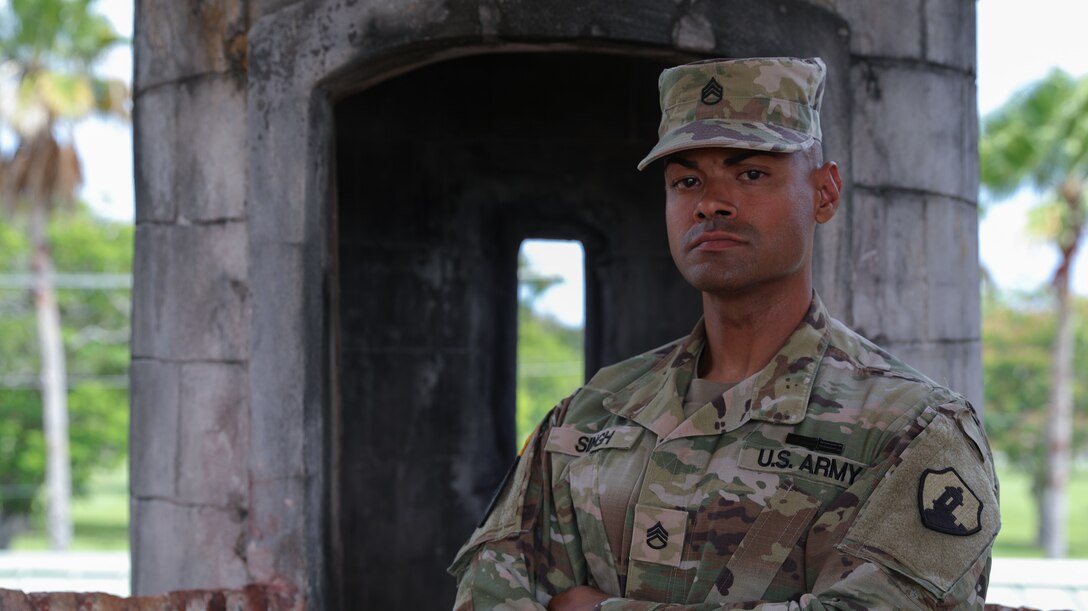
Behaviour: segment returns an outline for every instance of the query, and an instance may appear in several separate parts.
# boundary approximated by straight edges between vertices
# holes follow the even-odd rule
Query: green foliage
[[[1088,174],[1088,77],[1077,80],[1056,69],[1043,79],[1019,92],[1005,104],[983,120],[979,145],[980,163],[980,182],[991,199],[1001,199],[1025,186],[1032,186],[1043,197],[1034,211],[1029,228],[1035,233],[1055,244],[1069,261],[1075,255],[1088,213],[1088,202],[1084,196],[1084,187]]]
[[[1050,374],[1055,323],[1055,315],[1045,298],[1039,298],[1018,304],[1009,303],[992,296],[985,301],[983,309],[983,355],[986,428],[994,450],[1004,455],[1014,469],[1038,476],[1045,463],[1045,430],[1051,380]],[[1082,322],[1075,331],[1074,392],[1074,453],[1088,450],[1088,329]],[[1078,321],[1088,320],[1088,300],[1080,299],[1075,302]]]
[[[0,120],[24,139],[29,139],[42,130],[52,131],[57,120],[76,121],[94,112],[127,118],[129,94],[127,85],[116,79],[100,78],[95,71],[95,66],[112,47],[125,41],[116,32],[107,18],[94,10],[95,0],[0,0],[0,59],[6,66],[0,85],[4,88],[8,103]]]
[[[0,27],[5,45],[2,49],[6,54],[29,63],[34,62],[47,65],[76,60],[89,63],[97,59],[103,49],[120,41],[108,20],[91,9],[96,0],[8,0],[9,9]]]
[[[58,287],[69,382],[68,396],[73,487],[77,494],[84,490],[89,477],[97,471],[119,465],[127,453],[128,410],[127,386],[130,290],[117,288],[80,290]],[[0,517],[27,515],[35,506],[37,494],[44,480],[45,454],[40,393],[38,389],[38,347],[33,306],[28,288],[0,288]],[[59,273],[128,274],[132,263],[133,229],[130,225],[99,219],[82,210],[54,221],[49,230]],[[22,227],[0,222],[0,272],[10,277],[25,275],[30,246]]]
[[[551,408],[581,385],[584,380],[584,363],[583,334],[581,329],[567,327],[552,318],[541,315],[524,303],[519,305],[519,330],[517,374],[517,428],[519,441],[524,441]]]
[[[1088,78],[1077,81],[1062,71],[1056,69],[1043,79],[1019,92],[1003,106],[983,120],[980,142],[980,175],[983,186],[994,196],[1003,197],[1027,183],[1042,192],[1057,187],[1071,175],[1078,176],[1082,180],[1088,172]]]
[[[537,312],[534,305],[546,291],[561,280],[555,277],[542,276],[530,268],[526,260],[519,254],[518,267],[519,285],[518,306],[517,402],[517,434],[520,445],[553,406],[584,383],[584,346],[582,329],[567,327],[555,319]]]
[[[45,466],[45,445],[42,430],[42,412],[39,398],[33,393],[19,390],[1,389],[0,396],[3,416],[0,420],[0,515],[6,519],[12,516],[24,516],[30,513],[38,489],[42,483]]]

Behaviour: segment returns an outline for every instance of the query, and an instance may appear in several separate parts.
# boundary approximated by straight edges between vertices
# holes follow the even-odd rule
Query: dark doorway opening
[[[526,236],[579,239],[586,248],[586,370],[650,348],[687,332],[698,314],[698,298],[673,269],[664,237],[660,169],[638,173],[634,166],[655,141],[658,118],[656,79],[664,63],[634,56],[564,53],[483,55],[432,64],[388,80],[337,104],[335,112],[337,146],[336,279],[337,408],[331,421],[330,538],[334,591],[344,609],[449,609],[456,584],[444,571],[478,520],[515,453],[516,273],[518,246]]]

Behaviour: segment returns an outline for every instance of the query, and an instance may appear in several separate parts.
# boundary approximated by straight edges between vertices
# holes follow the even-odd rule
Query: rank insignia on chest
[[[669,535],[668,531],[664,528],[660,521],[659,521],[646,531],[646,540],[649,547],[656,550],[664,549],[668,543]]]
[[[926,527],[932,530],[952,535],[965,536],[975,534],[981,530],[981,516],[983,504],[952,467],[941,470],[925,469],[920,478],[918,492],[918,503],[921,520]]]
[[[631,559],[660,565],[679,566],[681,561],[688,519],[688,512],[681,510],[671,509],[642,504],[638,504],[635,509],[634,524],[635,529],[630,553]]]

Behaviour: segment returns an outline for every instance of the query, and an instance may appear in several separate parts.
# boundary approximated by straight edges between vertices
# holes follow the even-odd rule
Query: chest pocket
[[[638,450],[644,428],[637,426],[616,426],[589,433],[580,431],[573,427],[561,427],[554,429],[546,447],[547,452],[576,457],[566,463],[565,472],[554,482],[555,486],[569,486],[569,493],[592,585],[612,596],[621,596],[618,559],[622,557],[623,535],[627,505],[643,471],[644,457]]]
[[[793,488],[791,483],[784,481],[782,486],[767,500],[767,504],[744,535],[733,554],[718,577],[706,598],[707,603],[740,602],[761,599],[786,560],[817,514],[820,504],[818,499]]]

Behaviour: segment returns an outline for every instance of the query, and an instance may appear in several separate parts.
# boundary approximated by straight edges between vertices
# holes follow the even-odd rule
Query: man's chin
[[[701,292],[717,296],[727,297],[732,296],[740,296],[754,288],[755,284],[750,279],[731,277],[712,276],[710,277],[701,277],[689,278],[688,281],[693,287]]]

